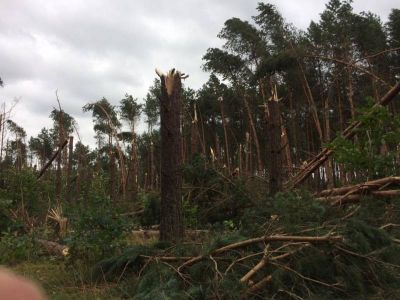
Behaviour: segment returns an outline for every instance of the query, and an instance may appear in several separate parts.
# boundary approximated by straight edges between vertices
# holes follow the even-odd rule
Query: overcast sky
[[[174,67],[190,75],[185,84],[197,90],[207,79],[208,75],[201,70],[202,62],[201,58],[209,47],[219,47],[221,43],[216,36],[228,18],[237,17],[248,20],[256,13],[257,0],[177,0],[171,1],[161,0],[143,1],[121,0],[116,1],[106,0],[0,0],[0,76],[5,83],[4,88],[0,88],[0,104],[5,102],[9,105],[16,97],[19,101],[12,114],[12,119],[27,130],[28,135],[36,135],[43,126],[51,127],[49,112],[57,105],[55,93],[57,89],[64,110],[76,118],[83,143],[93,145],[93,127],[90,114],[82,112],[82,105],[106,97],[111,103],[117,104],[127,92],[142,100],[155,77],[155,66],[164,71]],[[317,0],[274,0],[269,2],[275,4],[288,22],[292,23],[299,28],[306,29],[312,19],[317,21],[327,1]],[[377,14],[385,21],[392,8],[399,8],[399,0],[354,0],[355,12],[371,11]]]

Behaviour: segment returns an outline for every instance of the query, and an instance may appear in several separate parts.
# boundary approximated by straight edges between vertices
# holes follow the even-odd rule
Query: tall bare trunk
[[[129,166],[127,182],[127,186],[126,184],[128,190],[126,194],[127,200],[133,201],[132,200],[136,199],[138,190],[137,175],[138,171],[137,164],[138,163],[137,158],[137,154],[136,135],[133,127],[131,130],[132,133],[130,161]]]
[[[247,131],[246,133],[246,137],[245,152],[245,171],[246,175],[250,174],[251,171],[250,168],[251,152],[250,149],[250,135]]]
[[[354,93],[353,89],[353,85],[352,72],[350,67],[347,68],[348,74],[348,78],[347,95],[350,107],[351,116],[354,121],[355,115],[355,111],[353,97]]]
[[[57,158],[57,164],[56,185],[56,198],[61,201],[62,187],[62,158],[63,151],[61,150]],[[61,146],[61,145],[65,139],[64,136],[64,120],[63,111],[61,108],[60,101],[59,103],[58,97],[57,99],[59,106],[59,118],[58,123],[59,127],[58,138],[59,145]]]
[[[260,174],[263,170],[263,166],[262,164],[260,146],[256,130],[252,114],[248,101],[246,93],[243,98],[246,111],[248,116],[249,122],[250,127],[256,149],[257,161],[257,165],[258,171]]]
[[[198,154],[199,150],[200,132],[199,134],[198,120],[197,115],[196,104],[194,104],[193,113],[193,117],[191,125],[191,157],[192,159]]]
[[[156,187],[154,187],[155,179],[155,172],[154,155],[154,145],[152,140],[151,139],[150,146],[150,169],[149,176],[150,174],[149,182],[150,190],[152,190]]]
[[[323,135],[320,122],[319,120],[317,108],[314,99],[312,92],[305,74],[303,67],[300,62],[298,62],[298,66],[301,74],[301,79],[305,95],[309,103],[310,108],[312,117],[314,121],[315,127],[317,131],[321,144],[322,146],[323,139]]]
[[[117,182],[116,177],[116,170],[115,155],[112,143],[112,137],[110,134],[109,139],[109,161],[110,159],[109,166],[109,172],[110,192],[110,197],[113,201],[114,200],[116,199],[116,186]]]
[[[324,119],[325,143],[329,143],[331,138],[330,135],[330,119],[329,114],[330,116],[329,99],[330,95],[326,95],[328,96],[324,99]],[[331,158],[326,161],[325,166],[325,170],[327,182],[327,187],[329,188],[333,188],[334,186],[333,165],[332,158]]]
[[[222,121],[224,133],[225,151],[226,164],[228,172],[229,173],[231,172],[230,161],[229,148],[228,143],[227,126],[224,111],[223,99],[221,96],[218,100],[220,101],[220,106]]]
[[[289,141],[286,129],[284,125],[283,126],[282,117],[280,121],[281,125],[281,149],[284,151],[282,159],[283,157],[284,164],[283,162],[284,168],[284,175],[286,178],[290,177],[293,172],[293,167]]]
[[[268,125],[268,134],[270,142],[269,151],[269,192],[270,196],[274,196],[278,192],[282,190],[283,182],[282,163],[281,130],[282,126],[281,121],[281,117],[278,99],[276,93],[272,93],[274,94],[268,102],[268,107],[270,114]]]
[[[73,154],[73,136],[70,136],[69,139],[68,157],[67,174],[67,185],[66,198],[69,203],[71,201],[72,193],[72,174]]]

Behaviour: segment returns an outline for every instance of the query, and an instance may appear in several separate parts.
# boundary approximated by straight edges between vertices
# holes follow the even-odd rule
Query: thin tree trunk
[[[154,189],[155,175],[154,154],[154,145],[152,140],[151,139],[150,146],[150,175],[149,182],[150,190],[152,190]]]
[[[109,139],[109,160],[110,158],[109,167],[109,173],[110,193],[110,197],[112,200],[116,200],[116,181],[117,183],[116,176],[116,166],[115,159],[114,150],[112,146],[112,137],[110,134]]]
[[[215,129],[215,155],[217,164],[215,164],[219,167],[221,166],[220,159],[220,146],[219,137]]]
[[[3,132],[4,128],[3,121],[3,114],[0,113],[0,140],[1,138],[0,147],[0,171],[2,168],[2,159],[3,143]]]
[[[136,139],[136,135],[134,129],[135,128],[131,128],[132,135],[131,146],[131,150],[128,174],[126,189],[127,187],[126,199],[130,201],[134,200],[137,196],[138,189],[137,178],[137,154]]]
[[[243,149],[242,144],[239,144],[239,153],[238,160],[239,174],[242,175],[243,173],[243,161],[242,157]]]
[[[256,148],[257,162],[258,172],[261,173],[262,173],[263,168],[262,164],[261,155],[260,146],[256,130],[252,115],[252,113],[250,109],[246,93],[243,98],[245,107],[248,117],[251,131],[253,136],[254,142]]]
[[[279,105],[278,98],[275,91],[272,96],[268,103],[268,107],[270,114],[268,125],[268,135],[270,140],[269,167],[269,192],[270,196],[274,196],[277,192],[281,191],[283,186],[282,159],[281,134],[281,130],[282,126],[281,121],[281,117]]]
[[[5,110],[5,104],[3,104],[2,122],[1,124],[2,124],[1,136],[0,149],[0,161],[2,160],[3,156],[4,137],[5,133],[5,123],[6,119]]]
[[[323,139],[323,136],[321,127],[318,115],[318,113],[317,109],[312,92],[307,79],[303,68],[300,62],[298,62],[298,66],[301,73],[301,79],[303,87],[304,92],[309,103],[313,120],[320,140],[322,146]]]
[[[76,189],[76,195],[78,201],[80,198],[82,181],[83,173],[83,163],[82,152],[81,154],[79,150],[79,153],[77,153],[78,157],[77,166],[77,170]]]
[[[281,120],[281,148],[284,152],[283,156],[284,162],[284,170],[285,178],[289,178],[293,172],[293,167],[289,141],[286,129],[284,125],[283,126],[282,117]]]
[[[223,98],[221,97],[219,98],[220,102],[220,106],[222,121],[224,133],[225,150],[225,154],[227,166],[227,170],[230,175],[231,172],[230,161],[229,148],[228,143],[227,128],[225,116],[224,111]]]
[[[58,200],[58,202],[61,198],[62,188],[62,178],[61,161],[62,154],[61,151],[58,155],[57,160],[56,181],[56,197]]]
[[[201,144],[202,148],[202,152],[204,156],[205,159],[206,157],[206,149],[207,149],[206,145],[205,136],[204,127],[204,123],[202,117],[202,115],[200,109],[199,110],[199,115],[201,126],[201,139],[202,143]],[[200,133],[199,131],[199,135],[200,137]],[[205,161],[207,161],[206,158]]]
[[[191,125],[191,157],[192,159],[198,154],[199,150],[199,141],[200,137],[198,125],[197,113],[196,108],[196,104],[194,104],[194,112],[193,119]]]
[[[331,138],[330,135],[330,130],[329,103],[329,96],[331,95],[327,95],[327,96],[324,100],[324,129],[325,143],[329,143]],[[330,188],[334,187],[334,182],[333,169],[332,158],[329,158],[325,164],[325,173],[327,181],[327,187]]]
[[[249,164],[250,160],[250,135],[247,131],[246,133],[246,137],[245,152],[245,172],[247,176],[250,172],[250,168]]]
[[[73,136],[70,136],[69,139],[68,159],[67,172],[67,185],[66,198],[69,203],[71,201],[72,191],[72,176],[73,150]]]
[[[350,67],[347,68],[348,74],[348,81],[347,94],[350,107],[351,116],[354,121],[355,118],[355,111],[353,97],[354,94],[353,87],[352,72]]]

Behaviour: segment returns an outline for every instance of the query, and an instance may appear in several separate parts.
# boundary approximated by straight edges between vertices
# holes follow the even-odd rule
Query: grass
[[[27,262],[11,267],[12,271],[36,282],[44,289],[49,299],[65,300],[74,299],[97,299],[123,299],[121,295],[124,284],[117,285],[108,283],[104,284],[89,283],[85,282],[78,272],[67,270],[63,261],[55,260],[42,260],[35,262]]]

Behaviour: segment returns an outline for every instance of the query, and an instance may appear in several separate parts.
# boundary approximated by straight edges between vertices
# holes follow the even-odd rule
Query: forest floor
[[[25,262],[9,268],[16,273],[32,280],[40,285],[44,290],[49,299],[65,300],[76,299],[85,299],[89,300],[93,299],[123,299],[118,294],[122,292],[117,288],[118,284],[114,283],[100,284],[96,284],[92,283],[88,284],[83,281],[78,274],[67,271],[64,263],[57,260],[43,260],[35,262]]]

